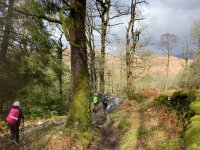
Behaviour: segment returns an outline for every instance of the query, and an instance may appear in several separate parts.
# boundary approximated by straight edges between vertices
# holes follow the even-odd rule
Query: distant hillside
[[[167,56],[161,55],[153,55],[148,58],[148,59],[146,63],[150,66],[146,71],[146,73],[150,75],[153,79],[150,82],[147,76],[147,78],[141,78],[144,74],[141,61],[139,57],[135,56],[137,59],[137,63],[136,67],[133,71],[133,72],[135,76],[134,82],[135,80],[135,86],[142,88],[143,87],[150,87],[154,88],[163,89],[165,84],[166,77],[167,63]],[[126,88],[126,64],[124,56],[106,54],[105,75],[105,87],[108,92],[114,93],[118,93],[119,91],[123,92]],[[170,80],[169,86],[172,87],[176,85],[176,83],[175,82],[179,73],[184,70],[185,66],[185,62],[184,59],[179,58],[172,56],[170,58],[169,74]],[[66,65],[70,67],[70,54],[69,50],[66,50],[64,54],[64,61]],[[98,55],[96,61],[97,73],[99,72],[98,68],[99,62],[99,57]],[[189,63],[190,65],[193,60],[189,59]]]
[[[158,56],[153,56],[153,60],[152,58],[153,64],[151,68],[150,67],[150,72],[155,73],[153,74],[157,73],[161,74],[166,72],[167,66],[167,56],[162,56],[156,55]],[[171,55],[170,59],[169,74],[174,75],[176,75],[184,69],[185,63],[184,59],[179,58],[172,56]],[[189,65],[192,61],[193,60],[189,60]]]
[[[167,57],[168,56],[162,55],[154,55],[148,60],[151,65],[149,72],[152,74],[164,74],[166,73]],[[126,71],[125,61],[123,56],[123,58],[119,56],[115,55],[106,54],[106,71],[109,71],[114,70],[118,75],[121,67],[123,71],[123,73],[124,75]],[[170,57],[170,63],[169,70],[169,74],[173,75],[177,75],[178,73],[184,69],[185,62],[184,59],[182,59],[181,55],[177,55],[177,57],[173,56]],[[70,66],[70,54],[69,50],[66,50],[64,56],[64,63]],[[190,58],[189,63],[189,65],[192,61]],[[121,60],[123,60],[123,61],[121,64]],[[96,65],[100,64],[98,63],[98,61]],[[192,52],[190,55],[192,56]]]
[[[166,73],[167,65],[167,56],[161,55],[154,55],[149,59],[149,63],[151,63],[151,66],[149,72],[153,74],[157,74],[156,73],[160,74],[164,74]],[[180,58],[174,57],[176,56],[171,56],[170,59],[169,74],[173,75],[177,75],[178,73],[184,69],[185,64],[185,60]],[[107,56],[107,62],[106,64],[107,68],[111,68],[110,69],[114,67],[120,68],[120,58],[116,56],[108,55]],[[192,62],[191,58],[188,63],[190,64]],[[125,63],[123,63],[123,67],[125,70]]]
[[[181,53],[177,54],[174,54],[175,57],[180,58],[184,58],[183,54]],[[189,55],[189,59],[193,59],[193,57],[195,53],[194,52],[190,52]]]

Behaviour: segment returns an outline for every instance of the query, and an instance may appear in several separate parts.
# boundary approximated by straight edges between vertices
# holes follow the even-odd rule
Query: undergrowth
[[[174,92],[170,98],[167,98],[167,96],[160,95],[159,97],[155,99],[155,101],[147,106],[145,107],[147,108],[158,105],[163,105],[163,104],[167,106],[169,110],[175,110],[179,119],[179,122],[181,126],[182,130],[180,134],[183,137],[184,141],[185,148],[188,150],[195,150],[200,149],[200,125],[199,127],[200,121],[200,91],[196,90],[180,90],[182,91],[178,91]]]

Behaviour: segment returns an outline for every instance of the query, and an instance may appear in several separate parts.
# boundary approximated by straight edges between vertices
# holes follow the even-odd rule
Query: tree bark
[[[126,65],[127,81],[127,95],[130,99],[132,96],[131,97],[133,90],[132,92],[133,83],[132,85],[133,81],[132,65],[131,55],[130,44],[130,40],[129,33],[131,28],[132,22],[132,20],[130,20],[128,26],[126,36]]]
[[[97,5],[97,9],[99,13],[101,21],[101,32],[100,30],[101,38],[101,52],[99,68],[99,83],[100,81],[99,87],[100,93],[103,93],[105,90],[105,55],[106,41],[107,31],[109,20],[110,20],[109,15],[111,5],[111,1],[109,0],[98,0],[96,4]]]
[[[70,25],[69,32],[70,36],[71,56],[71,98],[69,114],[68,119],[68,125],[78,129],[82,131],[86,131],[90,129],[91,121],[90,99],[89,82],[89,77],[87,55],[86,42],[85,27],[86,5],[86,0],[70,0],[72,9],[70,13]]]
[[[61,68],[59,68],[58,75],[59,89],[59,93],[62,100],[63,94],[63,77],[62,79],[63,72]],[[63,66],[62,65],[63,56],[63,52],[62,47],[59,47],[58,49],[58,53],[59,67]]]
[[[100,82],[100,93],[103,93],[105,89],[105,80],[104,78],[105,74],[104,76],[105,72],[104,74],[105,70],[105,43],[106,39],[107,25],[106,26],[105,21],[102,21],[101,30],[101,57],[99,70]]]
[[[91,53],[91,57],[90,70],[91,68],[90,76],[91,80],[90,78],[91,82],[90,80],[91,84],[92,92],[95,93],[97,92],[97,82],[96,69],[96,65],[95,67],[96,62],[95,55],[95,51],[94,51],[92,52]]]
[[[86,29],[87,41],[87,45],[89,50],[88,54],[89,58],[87,59],[89,59],[88,63],[89,63],[90,82],[91,93],[96,93],[97,91],[97,80],[96,63],[96,54],[95,50],[94,35],[95,21],[95,17],[93,13],[94,9],[91,2],[89,0],[88,5],[89,6],[85,9],[87,9],[86,14],[87,12],[86,17]]]
[[[6,16],[5,17],[5,29],[3,35],[3,37],[1,45],[0,57],[0,61],[4,61],[6,58],[7,53],[8,49],[10,36],[12,27],[12,20],[13,12],[12,7],[13,9],[14,0],[9,0],[9,4]]]
[[[166,79],[165,90],[169,89],[168,88],[168,84],[169,80],[168,82],[169,78],[169,70],[170,56],[170,50],[168,50],[167,63],[167,75]]]

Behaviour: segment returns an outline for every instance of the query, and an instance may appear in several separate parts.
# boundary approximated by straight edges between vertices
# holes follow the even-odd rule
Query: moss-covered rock
[[[190,122],[196,121],[200,122],[200,115],[196,115],[190,118]]]
[[[191,147],[191,145],[197,145],[197,147],[200,143],[200,124],[199,126],[195,126],[186,131],[185,136],[184,135],[186,147]]]
[[[191,106],[189,106],[192,111],[196,114],[200,115],[200,102],[194,102],[189,105]]]
[[[185,144],[187,150],[200,150],[200,91],[194,90],[184,90],[180,91],[175,91],[170,99],[168,99],[168,95],[158,95],[160,96],[154,100],[153,105],[158,105],[165,104],[170,108],[176,110],[181,122],[182,122],[183,127],[183,131]]]
[[[188,130],[199,125],[200,123],[200,122],[194,122],[190,123],[187,127],[186,130]]]

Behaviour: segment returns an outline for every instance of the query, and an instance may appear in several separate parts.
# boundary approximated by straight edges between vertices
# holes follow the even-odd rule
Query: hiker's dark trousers
[[[105,112],[107,108],[107,106],[108,104],[103,102],[103,111]]]
[[[19,124],[14,124],[16,125],[9,124],[11,135],[11,140],[16,140],[14,141],[19,142]]]

